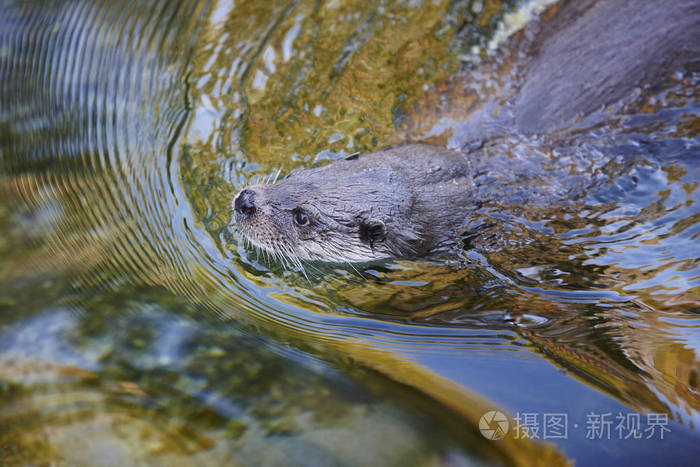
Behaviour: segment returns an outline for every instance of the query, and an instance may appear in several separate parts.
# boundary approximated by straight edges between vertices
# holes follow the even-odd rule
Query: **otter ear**
[[[359,223],[359,233],[361,241],[369,244],[372,249],[377,241],[378,242],[384,241],[386,237],[386,225],[380,220],[370,219]]]

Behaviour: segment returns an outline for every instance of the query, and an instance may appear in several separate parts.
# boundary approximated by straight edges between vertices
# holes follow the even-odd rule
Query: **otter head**
[[[464,159],[448,152],[421,145],[412,145],[384,151],[362,157],[352,156],[319,168],[296,171],[279,183],[254,185],[245,188],[234,198],[235,221],[240,231],[252,244],[275,255],[297,259],[336,262],[360,262],[399,256],[414,256],[423,254],[433,247],[437,238],[449,235],[443,225],[447,203],[454,204],[454,198],[446,190],[436,189],[436,184],[446,177],[452,180],[463,172],[461,167],[454,168]]]
[[[319,170],[300,171],[276,184],[248,186],[235,197],[233,205],[236,223],[241,232],[256,246],[272,253],[298,259],[337,262],[347,262],[366,261],[393,256],[401,256],[412,253],[410,246],[406,245],[405,251],[396,247],[396,232],[391,233],[389,229],[394,228],[394,219],[388,218],[377,208],[378,204],[389,204],[385,196],[386,187],[379,187],[357,180],[351,181],[352,176],[342,180],[329,170]]]

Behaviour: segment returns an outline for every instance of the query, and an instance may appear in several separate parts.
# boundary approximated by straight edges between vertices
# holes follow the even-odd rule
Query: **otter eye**
[[[309,218],[307,214],[302,211],[296,211],[293,216],[294,221],[297,225],[302,226],[307,225],[309,222]]]

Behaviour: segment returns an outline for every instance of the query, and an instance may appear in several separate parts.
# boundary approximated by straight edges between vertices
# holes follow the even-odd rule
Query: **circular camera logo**
[[[479,428],[482,434],[486,439],[493,440],[500,440],[507,434],[509,427],[509,422],[506,416],[501,411],[488,411],[479,419]]]

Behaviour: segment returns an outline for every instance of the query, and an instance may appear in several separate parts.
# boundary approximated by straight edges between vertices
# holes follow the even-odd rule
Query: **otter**
[[[356,154],[322,167],[294,172],[278,183],[253,185],[244,189],[235,197],[233,205],[236,223],[241,232],[257,247],[292,258],[333,262],[361,262],[393,257],[420,256],[442,251],[454,242],[455,230],[478,204],[475,200],[472,168],[469,159],[460,152],[423,144],[409,144],[361,156]]]
[[[359,157],[355,155],[323,167],[298,171],[278,183],[254,185],[243,189],[233,200],[236,224],[245,237],[262,250],[293,259],[357,262],[394,257],[420,256],[443,251],[456,243],[456,232],[484,202],[510,196],[510,204],[540,202],[546,205],[573,199],[595,176],[595,168],[604,166],[606,155],[595,161],[600,148],[592,148],[587,160],[573,162],[571,167],[545,156],[568,150],[532,151],[527,159],[469,151],[472,141],[457,142],[464,152],[422,144],[408,144]],[[607,116],[599,110],[635,94],[637,88],[659,84],[674,72],[697,73],[700,54],[700,8],[695,0],[628,2],[624,0],[561,0],[551,18],[541,24],[533,40],[519,56],[524,59],[522,82],[501,108],[465,115],[465,123],[477,132],[490,128],[519,135],[541,135],[562,138],[562,131],[583,123],[592,129]],[[500,136],[486,131],[480,140]],[[582,143],[571,141],[568,148],[580,148]],[[490,119],[487,126],[479,118]],[[615,174],[603,174],[613,179]]]
[[[426,144],[406,144],[363,155],[354,154],[321,167],[294,171],[280,182],[251,185],[238,192],[233,202],[235,225],[254,246],[281,258],[335,262],[365,262],[395,257],[417,257],[450,253],[456,247],[479,245],[486,249],[507,245],[507,239],[495,234],[493,222],[500,223],[504,209],[509,212],[525,207],[550,208],[576,198],[594,183],[602,181],[584,175],[590,168],[590,159],[582,160],[579,166],[556,163],[556,158],[541,141],[510,137],[506,143],[524,150],[521,156],[503,153],[504,140],[496,140],[496,144],[467,153]],[[490,220],[472,226],[471,221],[478,218]],[[620,164],[619,170],[625,170],[626,164]],[[489,232],[488,241],[481,235]]]

